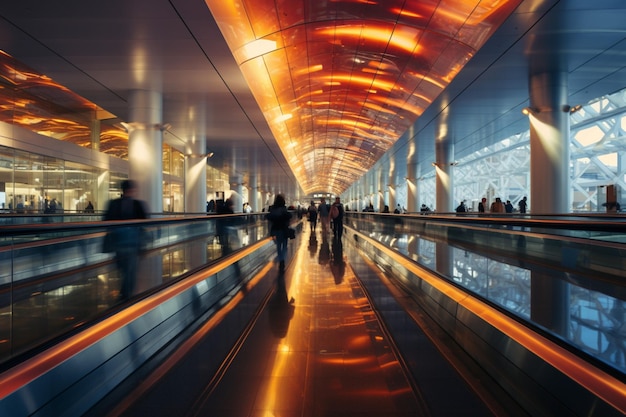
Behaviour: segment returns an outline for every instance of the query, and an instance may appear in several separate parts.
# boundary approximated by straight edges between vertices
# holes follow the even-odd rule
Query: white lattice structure
[[[606,186],[615,185],[618,203],[626,189],[626,89],[593,101],[571,114],[570,132],[572,211],[605,211],[602,205],[606,200]],[[453,197],[457,205],[463,199],[471,210],[477,210],[477,204],[483,196],[490,201],[499,196],[503,201],[510,200],[515,208],[522,197],[530,195],[530,146],[529,130],[519,134],[505,139],[495,145],[476,152],[469,156],[457,161],[454,173],[454,184]],[[431,204],[435,202],[434,170],[420,179],[419,203]]]

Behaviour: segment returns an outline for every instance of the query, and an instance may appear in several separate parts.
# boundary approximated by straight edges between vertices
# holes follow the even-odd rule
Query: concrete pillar
[[[106,210],[108,200],[110,199],[109,191],[110,185],[110,171],[102,171],[98,176],[97,181],[97,185],[95,201],[93,201],[95,212]]]
[[[542,68],[530,74],[529,83],[530,104],[528,113],[530,125],[530,195],[528,212],[534,215],[538,214],[567,213],[571,211],[569,162],[570,164],[569,137],[568,81],[566,72]],[[569,316],[569,284],[543,273],[533,272],[531,276],[531,319],[544,327],[563,335],[567,332]],[[553,65],[558,68],[558,62]]]
[[[381,171],[379,167],[377,167],[373,173],[373,179],[371,193],[370,192],[371,197],[370,201],[375,211],[380,211],[380,202],[382,190],[381,180],[380,175],[381,175]]]
[[[618,152],[617,172],[620,173],[624,171],[624,167],[626,167],[626,155],[622,152]],[[617,201],[620,205],[620,209],[622,205],[622,198],[624,197],[623,192],[623,187],[616,187],[616,203]]]
[[[418,188],[420,173],[420,165],[415,162],[409,162],[407,165],[407,211],[410,213],[419,212],[418,195]]]
[[[375,208],[377,204],[378,192],[380,185],[378,175],[378,169],[376,168],[371,170],[367,175],[367,181],[363,190],[361,194],[362,200],[362,204],[369,207],[369,204],[372,204]]]
[[[389,207],[390,212],[394,211],[396,204],[396,188],[399,183],[398,178],[397,180],[398,169],[395,158],[394,158],[389,161],[388,178],[388,196],[386,200]]]
[[[435,169],[436,173],[436,211],[440,213],[454,212],[453,191],[453,166],[451,165],[454,161],[454,145],[451,138],[447,135],[437,138],[435,143],[436,163]]]
[[[257,175],[250,175],[249,194],[249,203],[253,212],[260,212],[261,208],[259,190]]]
[[[529,110],[530,132],[530,196],[528,213],[537,214],[567,213],[571,212],[570,181],[569,165],[570,161],[569,142],[569,107],[567,107],[568,92],[567,73],[554,71],[539,73],[530,77],[530,106]]]
[[[97,111],[91,120],[90,126],[91,144],[91,148],[94,150],[99,151],[100,149],[101,121],[94,117],[97,116]]]
[[[163,213],[163,167],[162,158],[163,148],[162,97],[161,93],[145,90],[135,90],[130,93],[129,100],[129,113],[130,117],[128,155],[130,169],[129,178],[135,181],[138,185],[137,198],[144,201],[148,206],[148,210],[152,213]],[[142,291],[160,284],[162,280],[162,263],[158,257],[145,257],[140,259],[137,276],[137,291]]]
[[[163,213],[163,187],[162,148],[163,138],[162,115],[162,97],[160,92],[141,90],[135,90],[130,93],[129,102],[129,111],[131,123],[129,125],[129,143],[128,147],[130,171],[130,179],[136,181],[138,188],[138,198],[145,201],[151,213]]]
[[[233,211],[236,213],[241,213],[243,204],[243,184],[241,175],[237,174],[230,176],[230,186],[232,191],[230,195],[231,200],[233,204]]]
[[[185,146],[185,213],[206,213],[207,197],[206,176],[207,168],[206,141],[203,134],[188,139]]]

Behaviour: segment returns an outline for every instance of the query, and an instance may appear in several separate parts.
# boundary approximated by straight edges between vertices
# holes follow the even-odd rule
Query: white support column
[[[96,118],[98,112],[96,112],[91,120],[90,126],[91,144],[91,148],[94,150],[99,151],[100,149],[101,121]]]
[[[146,202],[151,212],[156,213],[163,213],[163,187],[162,146],[163,140],[162,115],[162,98],[161,93],[143,90],[136,90],[131,92],[129,99],[130,114],[129,143],[128,147],[130,171],[130,179],[136,181],[138,188],[138,198]]]
[[[376,212],[382,212],[385,202],[385,195],[387,191],[387,185],[386,176],[384,173],[384,167],[379,167],[376,173],[376,178],[377,186],[375,190],[374,190],[376,198],[374,202],[374,208]]]
[[[260,197],[258,184],[257,175],[251,175],[249,181],[250,181],[249,188],[249,203],[253,212],[260,212],[261,210]]]
[[[406,208],[409,213],[419,212],[418,195],[418,189],[419,179],[420,175],[419,164],[415,162],[409,162],[407,165],[407,206]]]
[[[230,183],[231,193],[230,198],[233,204],[233,211],[236,213],[241,213],[242,211],[243,201],[242,197],[243,193],[243,188],[242,177],[238,173],[234,175],[230,176]]]
[[[396,188],[399,182],[397,179],[398,167],[397,169],[395,158],[394,158],[389,161],[388,178],[388,193],[387,204],[389,207],[390,213],[394,211],[396,204]]]
[[[453,168],[452,164],[454,160],[454,145],[451,138],[446,135],[436,139],[435,145],[436,159],[436,211],[440,213],[450,212],[454,211],[453,192]]]
[[[151,213],[163,213],[163,178],[162,147],[163,139],[162,106],[162,96],[159,92],[143,90],[135,90],[130,93],[129,102],[129,113],[131,122],[129,126],[129,141],[128,150],[130,170],[129,178],[135,181],[138,185],[137,198],[145,201]],[[141,260],[138,267],[137,276],[137,291],[142,291],[148,288],[152,288],[162,282],[162,262],[156,257],[149,257]]]
[[[207,195],[206,178],[207,166],[206,145],[206,141],[203,134],[190,138],[185,145],[185,213],[205,213],[207,203],[206,199]]]
[[[529,84],[530,106],[529,110],[530,132],[530,197],[528,212],[534,214],[571,213],[569,162],[570,164],[569,139],[569,127],[568,86],[567,72],[557,71],[545,71],[531,74]],[[530,313],[532,320],[548,329],[562,335],[569,328],[570,284],[553,278],[540,271],[532,271],[531,276],[531,292]]]
[[[529,111],[530,131],[530,164],[531,192],[528,211],[533,214],[571,213],[570,181],[569,166],[570,162],[569,141],[569,107],[567,107],[568,92],[567,73],[563,72],[546,72],[530,76],[530,107]]]
[[[378,190],[380,186],[378,177],[377,175],[378,171],[375,167],[367,173],[366,181],[363,188],[361,195],[360,193],[361,201],[362,205],[361,210],[366,207],[369,207],[370,204],[375,205],[376,203],[374,199],[378,194]]]
[[[371,190],[369,194],[370,196],[370,201],[375,211],[379,211],[380,198],[381,188],[380,173],[380,169],[377,167],[372,173],[373,178],[371,186]]]
[[[99,175],[97,179],[96,192],[96,199],[94,202],[96,212],[105,210],[107,206],[107,202],[110,198],[109,194],[110,180],[110,171],[106,170]]]

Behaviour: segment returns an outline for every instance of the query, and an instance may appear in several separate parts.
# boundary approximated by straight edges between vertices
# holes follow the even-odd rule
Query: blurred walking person
[[[344,208],[340,201],[340,197],[336,197],[335,201],[331,207],[330,214],[331,219],[332,217],[333,225],[333,236],[340,240],[342,238],[343,230],[343,226]]]
[[[118,300],[122,301],[132,297],[135,286],[139,255],[141,248],[143,237],[142,227],[130,226],[123,227],[116,227],[108,232],[114,246],[116,264],[121,277],[121,286]],[[130,180],[126,180],[121,183],[122,192],[122,196],[109,202],[105,215],[104,220],[121,220],[144,219],[148,219],[148,212],[144,202],[136,199],[137,188],[135,182]]]
[[[312,200],[307,212],[308,216],[308,220],[310,224],[310,229],[311,233],[316,233],[317,217],[318,215],[316,205],[315,207],[315,202]]]
[[[326,202],[325,198],[323,196],[320,203],[318,207],[319,220],[322,226],[322,233],[328,233],[330,221],[330,206]]]
[[[266,219],[271,223],[270,233],[273,237],[277,248],[277,256],[279,263],[279,271],[282,273],[285,269],[285,261],[287,253],[288,233],[289,225],[291,217],[291,213],[287,210],[284,196],[277,194],[273,204],[269,209],[269,213],[266,215]]]

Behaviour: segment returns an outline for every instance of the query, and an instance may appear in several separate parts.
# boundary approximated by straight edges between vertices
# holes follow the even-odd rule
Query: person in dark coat
[[[333,224],[333,233],[336,238],[341,239],[343,232],[343,225],[344,209],[342,203],[341,205],[340,197],[335,197],[335,201],[331,207],[330,214]]]
[[[527,211],[527,198],[525,195],[519,202],[518,204],[520,213],[525,214]]]
[[[478,212],[481,213],[485,213],[487,208],[487,199],[484,197],[483,197],[478,205]]]
[[[125,227],[116,227],[109,231],[110,237],[113,241],[114,247],[116,264],[121,276],[121,285],[119,299],[124,300],[130,298],[133,294],[137,271],[139,254],[143,238],[143,232],[135,226],[129,226]],[[148,218],[148,212],[145,203],[135,198],[137,189],[135,182],[130,180],[126,180],[121,183],[122,195],[120,198],[110,201],[107,208],[104,219],[106,221],[140,219],[144,219]]]
[[[316,231],[317,219],[318,214],[317,211],[317,207],[315,206],[315,202],[312,200],[307,212],[308,220],[310,224],[310,231],[313,233],[317,232]]]
[[[216,219],[216,228],[217,234],[222,251],[222,256],[230,254],[233,249],[231,239],[231,230],[234,224],[235,220],[232,216],[227,216],[224,218],[220,218]],[[223,203],[218,205],[217,214],[226,215],[234,214],[234,204],[231,198],[227,198]]]
[[[277,249],[277,256],[279,263],[279,271],[284,273],[285,265],[285,261],[287,253],[288,232],[291,216],[286,207],[285,199],[281,194],[277,194],[275,198],[274,203],[269,209],[269,213],[266,215],[266,219],[271,223],[270,232],[271,236],[273,236]]]

